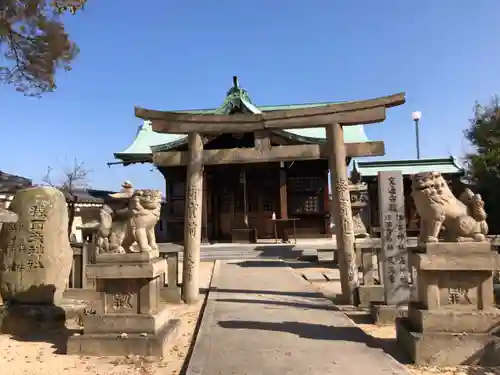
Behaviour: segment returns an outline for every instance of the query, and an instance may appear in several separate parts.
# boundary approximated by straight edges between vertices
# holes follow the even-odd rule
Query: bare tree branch
[[[72,193],[75,189],[88,187],[88,177],[93,170],[86,168],[84,162],[80,162],[78,159],[74,159],[73,165],[70,167],[65,167],[61,173],[61,176],[55,182],[53,179],[52,173],[57,169],[53,167],[48,165],[46,174],[43,176],[42,180],[43,184],[48,186],[55,187],[68,193]]]
[[[54,168],[49,166],[47,167],[47,171],[46,173],[42,179],[43,184],[48,186],[55,187],[57,186],[52,182],[51,175],[51,174],[54,169]]]
[[[84,163],[74,159],[74,162],[72,166],[64,169],[61,178],[58,183],[54,182],[51,175],[54,170],[54,168],[50,166],[47,168],[47,172],[42,179],[43,183],[46,185],[57,188],[64,193],[67,201],[68,209],[68,233],[71,239],[72,228],[76,211],[75,207],[77,200],[77,196],[75,193],[76,189],[88,187],[88,177],[91,172],[91,170],[85,167]]]

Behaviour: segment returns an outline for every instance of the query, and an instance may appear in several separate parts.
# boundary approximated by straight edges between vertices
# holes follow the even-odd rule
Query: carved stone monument
[[[0,327],[2,332],[21,334],[44,328],[63,328],[67,320],[76,318],[83,313],[84,305],[73,301],[63,301],[62,296],[69,277],[72,263],[73,253],[68,237],[68,214],[64,195],[58,189],[47,187],[35,187],[21,190],[17,192],[9,208],[18,218],[17,222],[5,223],[0,233],[0,292],[5,305],[1,317]]]
[[[99,356],[105,355],[115,356],[138,355],[152,357],[162,357],[168,348],[166,344],[176,331],[180,321],[170,319],[170,312],[167,306],[160,303],[160,290],[163,286],[165,273],[167,269],[166,260],[159,257],[154,231],[154,226],[159,218],[160,192],[155,190],[131,190],[131,186],[128,182],[129,190],[116,193],[113,197],[127,204],[119,204],[113,209],[104,208],[101,214],[101,226],[99,236],[100,252],[96,257],[96,262],[87,266],[87,277],[96,279],[96,290],[101,295],[95,314],[84,316],[83,323],[84,333],[71,336],[68,342],[68,354]],[[138,251],[131,247],[135,241]],[[113,224],[116,217],[118,224]]]
[[[68,216],[65,197],[58,189],[46,187],[35,187],[18,191],[13,200],[9,209],[18,215],[18,222],[5,224],[0,233],[0,291],[4,302],[40,304],[53,304],[60,301],[68,279],[71,268],[73,254],[68,237]]]
[[[18,218],[17,214],[13,212],[2,207],[0,207],[0,231],[4,223],[13,223],[17,222]],[[0,295],[0,305],[2,304],[2,300]]]
[[[381,236],[381,257],[384,293],[384,304],[372,304],[372,314],[375,321],[380,324],[392,324],[397,316],[405,315],[407,306],[411,296],[410,284],[410,272],[408,264],[405,210],[404,202],[403,181],[401,172],[378,172],[379,190],[379,201]]]
[[[422,218],[422,232],[419,248],[410,254],[410,265],[416,269],[418,300],[409,304],[408,318],[397,319],[397,342],[408,351],[416,364],[446,366],[467,364],[496,365],[500,364],[498,331],[500,326],[500,311],[494,306],[493,273],[497,268],[498,253],[492,251],[491,244],[484,239],[487,232],[486,215],[481,197],[466,190],[459,200],[455,198],[439,173],[434,172],[414,175],[412,183],[413,194],[418,212]],[[444,224],[446,242],[438,242],[438,232]]]

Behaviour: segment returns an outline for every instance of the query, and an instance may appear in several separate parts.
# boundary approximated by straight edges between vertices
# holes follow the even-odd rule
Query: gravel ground
[[[152,375],[156,374],[169,375],[178,374],[181,370],[189,350],[195,328],[203,303],[203,297],[196,305],[172,305],[172,317],[181,319],[181,324],[177,341],[173,345],[168,355],[160,362],[152,362],[144,358],[131,356],[126,358],[116,357],[90,357],[70,356],[62,354],[57,354],[59,348],[63,346],[66,339],[63,335],[52,335],[51,337],[35,338],[29,341],[18,341],[7,335],[0,335],[0,374],[5,375],[40,375],[44,374],[51,375],[58,374],[83,375],[87,374],[110,375]],[[200,269],[200,284],[202,288],[208,288],[213,270],[213,262],[202,262]]]

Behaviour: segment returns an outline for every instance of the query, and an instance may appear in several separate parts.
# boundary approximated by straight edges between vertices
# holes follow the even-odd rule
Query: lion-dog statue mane
[[[487,216],[484,207],[484,202],[479,194],[474,194],[470,189],[466,189],[457,200],[440,172],[425,172],[412,175],[412,195],[417,211],[420,216],[420,229],[419,244],[438,242],[439,233],[444,226],[444,240],[450,242],[475,241],[485,241],[488,228],[486,221]]]
[[[155,225],[159,221],[161,208],[161,191],[150,189],[134,190],[129,182],[125,182],[122,186],[121,192],[110,195],[113,201],[111,205],[105,205],[101,208],[100,215],[100,223],[97,234],[97,239],[98,251],[101,253],[123,253],[134,252],[133,245],[136,245],[139,251],[144,252],[157,252],[158,248],[155,235]]]

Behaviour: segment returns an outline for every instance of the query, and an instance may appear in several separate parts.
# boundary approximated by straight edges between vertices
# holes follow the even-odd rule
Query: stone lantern
[[[354,178],[350,180],[349,186],[354,230],[354,234],[356,238],[365,238],[370,237],[367,231],[367,226],[366,224],[368,215],[367,214],[367,206],[369,206],[368,188],[366,183],[361,182],[358,178]]]

